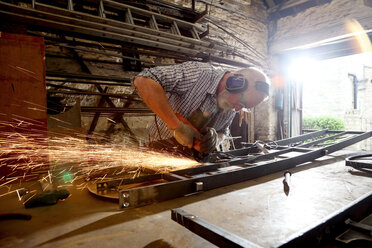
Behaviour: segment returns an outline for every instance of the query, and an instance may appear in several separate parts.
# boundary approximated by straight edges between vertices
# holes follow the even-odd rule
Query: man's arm
[[[134,80],[134,84],[139,94],[148,107],[167,124],[168,128],[173,130],[179,127],[180,123],[169,103],[164,90],[160,84],[153,80],[149,78],[145,77],[138,77]]]
[[[161,85],[152,79],[145,77],[138,77],[134,80],[134,84],[143,100],[151,110],[165,122],[170,130],[172,130],[172,134],[179,144],[192,148],[194,144],[194,138],[200,139],[200,135],[190,126],[181,122],[177,117],[174,112],[169,103],[164,90]]]

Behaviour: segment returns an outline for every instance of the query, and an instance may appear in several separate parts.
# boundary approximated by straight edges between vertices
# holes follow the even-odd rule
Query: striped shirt
[[[207,116],[208,126],[213,128],[218,132],[226,134],[231,123],[236,113],[236,110],[219,111],[217,104],[217,88],[221,79],[227,71],[215,67],[210,64],[192,61],[170,66],[162,66],[151,68],[147,68],[136,76],[148,77],[159,83],[163,87],[171,107],[175,112],[180,114],[187,119],[197,110],[201,110],[204,116]],[[160,118],[156,116],[155,121],[150,128],[150,141],[166,139],[173,137],[168,130],[167,126]]]

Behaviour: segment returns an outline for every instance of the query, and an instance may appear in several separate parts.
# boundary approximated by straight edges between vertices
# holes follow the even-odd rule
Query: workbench
[[[291,185],[288,197],[283,191],[283,171],[252,180],[196,194],[137,208],[119,210],[118,203],[102,199],[89,193],[87,189],[79,190],[71,186],[66,188],[72,193],[69,198],[54,205],[29,209],[25,209],[15,193],[0,197],[0,212],[19,212],[32,215],[32,220],[3,220],[0,227],[0,247],[138,247],[215,247],[214,245],[171,220],[171,209],[180,208],[245,239],[264,247],[276,247],[286,242],[292,237],[314,226],[348,204],[371,192],[372,180],[370,175],[345,166],[345,158],[356,153],[355,151],[341,150],[291,170]]]

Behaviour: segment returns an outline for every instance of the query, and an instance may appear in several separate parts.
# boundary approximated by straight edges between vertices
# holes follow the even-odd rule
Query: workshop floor
[[[290,237],[319,223],[324,218],[371,191],[372,178],[361,174],[345,166],[344,157],[355,153],[348,151],[340,151],[292,170],[292,186],[287,197],[283,191],[283,176],[282,172],[249,181],[186,197],[180,198],[135,209],[130,209],[123,211],[118,211],[118,204],[95,197],[86,190],[69,189],[72,194],[68,199],[55,205],[30,209],[25,209],[15,194],[10,195],[0,198],[0,212],[18,212],[32,214],[32,219],[28,221],[22,220],[2,220],[0,227],[0,247],[108,247],[216,247],[170,219],[170,210],[174,208],[180,208],[246,239],[264,247],[276,246],[287,241]]]

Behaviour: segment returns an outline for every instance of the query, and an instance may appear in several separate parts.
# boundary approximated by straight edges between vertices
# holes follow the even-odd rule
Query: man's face
[[[248,109],[254,107],[264,100],[266,96],[263,92],[259,91],[256,90],[254,86],[254,80],[253,82],[251,81],[248,85],[248,87],[246,91],[239,93],[233,94],[229,92],[225,89],[218,94],[217,97],[218,108],[224,111],[235,109],[235,111],[239,111],[243,108],[247,108]]]

